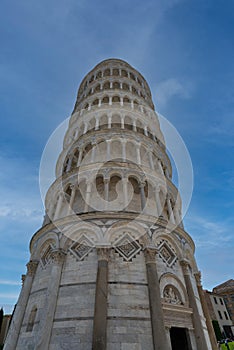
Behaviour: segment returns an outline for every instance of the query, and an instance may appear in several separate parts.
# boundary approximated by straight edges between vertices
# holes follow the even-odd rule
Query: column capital
[[[158,249],[156,247],[152,246],[146,246],[144,249],[144,253],[146,264],[153,263],[155,263],[156,254],[158,253]]]
[[[196,271],[198,272],[194,273],[195,281],[196,279],[197,286],[202,287],[201,278],[201,271]]]
[[[82,141],[78,143],[79,152],[82,148],[83,150],[84,145],[84,141]]]
[[[109,261],[110,247],[98,247],[96,248],[98,257],[99,262],[101,260]]]
[[[96,137],[94,135],[91,139],[91,144],[94,145],[96,144]]]
[[[23,287],[26,277],[26,275],[24,274],[22,274],[21,279],[22,285]]]
[[[77,188],[77,184],[70,184],[71,191],[72,190],[78,189]]]
[[[182,259],[184,260],[180,260],[180,264],[182,268],[184,276],[185,275],[189,275],[189,269],[190,265],[188,260],[186,259]]]
[[[53,251],[52,249],[51,255],[51,259],[53,264],[57,265],[62,264],[65,258],[66,254],[64,250],[60,249],[54,249]]]
[[[103,172],[103,177],[104,181],[107,180],[109,181],[110,179],[110,174],[108,173],[110,173],[109,169],[105,169]]]
[[[120,139],[122,143],[127,143],[127,139],[126,141],[125,136],[121,135]]]
[[[127,183],[128,181],[128,176],[124,174],[124,175],[121,179],[121,181]]]
[[[156,193],[159,193],[160,192],[160,188],[157,186],[152,190]]]
[[[59,198],[60,197],[64,194],[64,193],[63,189],[59,189],[57,194]]]
[[[93,182],[94,184],[94,179],[92,177],[88,177],[86,180],[86,185],[88,186],[92,186]]]
[[[146,184],[147,183],[143,180],[142,179],[139,183],[139,187],[142,188],[144,188]]]
[[[31,260],[27,263],[26,267],[27,265],[27,274],[30,276],[34,276],[36,272],[37,267],[39,262],[35,260]]]
[[[150,230],[148,230],[148,232],[141,236],[140,239],[140,243],[141,243],[143,247],[143,251],[146,247],[149,247],[151,243],[150,240]]]

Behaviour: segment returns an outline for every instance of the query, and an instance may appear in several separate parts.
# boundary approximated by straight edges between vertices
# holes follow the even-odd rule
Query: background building
[[[9,326],[10,326],[11,318],[12,315],[4,315],[3,318],[1,327],[0,332],[0,349],[1,347],[4,343],[6,338]]]
[[[218,295],[222,296],[224,300],[228,311],[233,323],[234,323],[234,280],[232,279],[229,280],[213,288],[213,292],[217,294]]]
[[[75,106],[56,167],[56,180],[49,189],[45,200],[46,214],[43,226],[33,236],[30,245],[31,258],[27,266],[28,270],[8,334],[5,350],[45,349],[118,350],[141,349],[154,350],[208,350],[216,348],[208,311],[204,302],[200,278],[194,256],[195,247],[192,239],[184,229],[181,217],[181,200],[177,189],[172,182],[172,170],[148,84],[139,72],[122,60],[112,59],[102,62],[86,75],[80,86]]]
[[[223,297],[212,292],[210,292],[206,290],[207,291],[204,291],[211,318],[213,323],[214,328],[216,327],[215,323],[219,325],[219,329],[216,330],[216,336],[218,340],[225,338],[234,338],[234,336],[233,329],[234,331],[233,323],[225,304],[224,299]],[[219,335],[219,331],[220,329],[220,333]]]

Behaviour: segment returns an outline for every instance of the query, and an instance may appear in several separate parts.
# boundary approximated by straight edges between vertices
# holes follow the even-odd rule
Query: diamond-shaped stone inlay
[[[41,262],[44,268],[47,264],[49,264],[51,260],[51,255],[52,249],[51,245],[48,245],[48,246],[44,252],[41,258]]]
[[[79,241],[75,242],[69,249],[70,252],[79,260],[83,260],[93,249],[94,245],[92,241],[91,241],[85,234],[80,237]]]
[[[158,247],[159,251],[159,255],[166,264],[170,267],[174,264],[177,258],[177,257],[175,253],[172,249],[167,243],[166,241],[162,241]]]
[[[125,235],[115,242],[114,245],[115,250],[125,259],[123,260],[129,261],[137,255],[137,254],[141,249],[141,247],[139,243],[132,238],[129,234],[125,234]]]

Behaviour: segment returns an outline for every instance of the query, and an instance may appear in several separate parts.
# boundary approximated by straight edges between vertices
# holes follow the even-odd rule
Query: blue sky
[[[196,258],[203,275],[203,286],[209,289],[233,276],[233,259],[234,237],[233,233],[234,183],[233,153],[234,139],[234,43],[234,2],[230,0],[223,1],[213,0],[152,0],[140,1],[60,0],[22,1],[2,0],[0,18],[0,95],[1,121],[0,156],[1,160],[0,187],[1,200],[0,207],[0,244],[1,248],[0,289],[0,305],[4,306],[6,312],[10,311],[17,299],[20,288],[20,277],[29,258],[28,246],[31,235],[41,226],[43,214],[43,204],[40,196],[38,176],[41,154],[52,131],[72,112],[79,84],[87,72],[101,60],[112,57],[124,59],[141,72],[149,83],[156,109],[172,123],[183,137],[193,162],[195,182],[192,202],[184,221],[186,230],[190,233],[196,244]]]

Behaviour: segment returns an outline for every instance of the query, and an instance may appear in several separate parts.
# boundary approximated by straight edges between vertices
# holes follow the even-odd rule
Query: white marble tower
[[[203,350],[216,349],[210,322],[203,300],[200,278],[194,257],[194,243],[183,227],[181,219],[181,202],[177,189],[171,181],[172,171],[149,87],[142,75],[127,63],[118,59],[109,59],[100,63],[86,75],[80,86],[76,102],[63,143],[63,149],[57,162],[56,179],[49,189],[45,201],[46,215],[43,225],[33,236],[30,245],[31,256],[20,296],[15,311],[4,349],[9,350],[41,349],[96,350]]]

